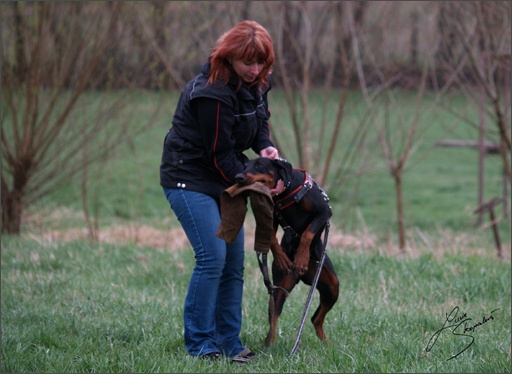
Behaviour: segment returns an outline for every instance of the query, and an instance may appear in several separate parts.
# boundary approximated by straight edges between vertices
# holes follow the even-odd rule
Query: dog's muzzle
[[[245,177],[244,173],[240,173],[235,176],[235,182],[241,185],[245,184]]]

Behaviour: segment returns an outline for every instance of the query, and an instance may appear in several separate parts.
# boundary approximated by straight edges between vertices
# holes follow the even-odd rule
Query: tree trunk
[[[25,44],[22,30],[23,26],[23,22],[20,7],[17,1],[13,4],[15,16],[15,41],[16,70],[16,74],[19,80],[19,85],[25,81],[27,72],[27,64],[24,52]]]
[[[18,191],[10,192],[4,180],[2,180],[2,194],[1,198],[2,218],[2,233],[14,234],[17,235],[20,233],[22,213],[23,209],[22,198],[22,194]]]
[[[419,19],[418,12],[414,11],[411,16],[412,29],[411,33],[410,44],[410,63],[412,68],[416,70],[418,67],[418,41],[419,27],[418,23]]]
[[[405,223],[403,209],[403,198],[402,179],[402,175],[401,171],[397,170],[394,172],[395,186],[396,184],[397,214],[398,225],[399,239],[399,247],[402,253],[404,253],[406,244],[405,233]]]
[[[478,150],[478,191],[477,206],[481,206],[483,204],[484,194],[484,165],[485,149],[484,145],[485,139],[485,90],[482,85],[480,88],[480,94],[478,103],[479,111],[479,121],[478,128],[479,132],[478,137],[478,141],[479,145]],[[482,211],[478,215],[478,225],[482,224],[483,215]],[[481,63],[484,64],[483,58]]]

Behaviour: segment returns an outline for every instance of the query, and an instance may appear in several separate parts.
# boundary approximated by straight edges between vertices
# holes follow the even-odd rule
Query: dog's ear
[[[276,180],[282,179],[284,183],[285,186],[288,186],[289,182],[291,181],[293,169],[292,165],[288,162],[282,159],[274,159],[272,161],[278,172],[278,177]]]

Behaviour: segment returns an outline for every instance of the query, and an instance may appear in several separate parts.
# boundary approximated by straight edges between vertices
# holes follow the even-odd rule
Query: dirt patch
[[[178,229],[160,230],[147,226],[123,225],[125,226],[114,226],[99,230],[98,239],[100,243],[118,244],[127,245],[136,245],[142,247],[150,247],[161,251],[168,250],[176,250],[184,248],[189,245],[187,237],[181,228]],[[91,239],[86,229],[79,229],[60,230],[52,230],[37,236],[32,235],[33,238],[49,242],[66,242]]]
[[[188,248],[190,245],[184,231],[180,228],[175,228],[167,230],[161,230],[148,226],[126,225],[107,227],[100,230],[98,237],[100,243],[131,245],[154,248],[161,251],[168,250],[173,251]],[[348,248],[355,250],[374,249],[376,245],[376,238],[370,235],[358,236],[347,235],[331,230],[329,236],[329,246],[335,248]],[[53,243],[58,242],[68,242],[82,240],[87,240],[90,238],[87,229],[74,228],[66,230],[51,230],[38,235],[29,235],[33,238],[41,242]],[[246,241],[246,249],[254,249],[254,227],[245,227]]]
[[[424,234],[420,235],[414,231],[409,232],[407,240],[408,246],[404,251],[400,250],[394,240],[390,238],[386,241],[378,238],[378,236],[366,232],[347,234],[331,226],[328,246],[329,252],[377,252],[383,255],[417,257],[424,253],[430,253],[439,259],[448,254],[495,256],[495,248],[477,245],[471,235],[442,231],[433,236]],[[103,243],[126,245],[134,245],[146,248],[152,248],[158,251],[177,251],[190,248],[189,242],[182,228],[159,229],[146,225],[126,224],[107,227],[100,230],[98,236],[98,242]],[[44,245],[53,245],[59,242],[70,242],[90,239],[86,229],[74,228],[65,230],[40,230],[38,234],[30,233],[30,237]],[[255,222],[250,221],[245,224],[245,245],[247,251],[254,251]],[[509,242],[503,246],[505,261],[510,261],[510,255]]]

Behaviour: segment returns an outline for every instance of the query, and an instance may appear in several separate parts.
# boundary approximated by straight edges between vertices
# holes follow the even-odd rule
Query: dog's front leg
[[[272,252],[274,264],[276,265],[279,270],[285,274],[291,273],[293,264],[292,263],[284,251],[282,247],[279,243],[276,235],[277,233],[277,226],[273,231],[271,241],[270,248]]]
[[[310,225],[303,233],[301,236],[300,241],[295,258],[293,264],[293,268],[296,275],[300,277],[306,273],[308,269],[308,265],[310,256],[310,249],[311,243],[315,235],[315,234],[310,231]]]

